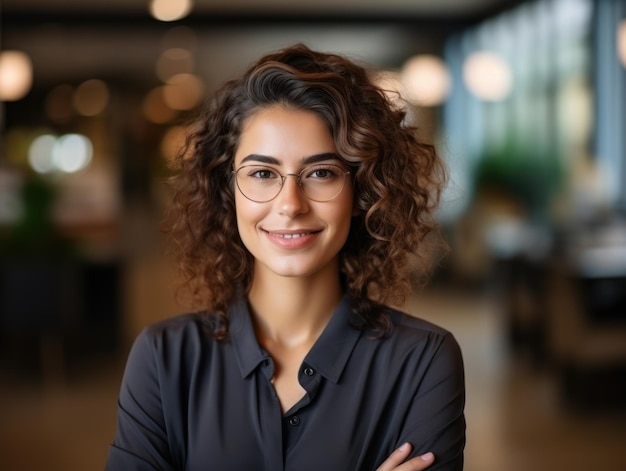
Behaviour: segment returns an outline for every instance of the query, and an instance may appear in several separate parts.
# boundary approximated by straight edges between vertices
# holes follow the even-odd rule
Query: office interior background
[[[422,138],[435,144],[448,165],[450,181],[437,216],[450,251],[432,253],[436,268],[427,286],[419,286],[403,308],[451,329],[462,346],[466,362],[468,436],[465,467],[468,471],[579,470],[623,471],[626,467],[626,30],[626,0],[484,0],[394,1],[172,0],[4,0],[0,6],[0,469],[8,471],[102,469],[115,427],[116,399],[126,354],[134,336],[147,324],[185,311],[185,300],[175,298],[176,269],[165,255],[160,223],[167,200],[168,166],[205,97],[264,53],[299,41],[320,50],[346,54],[367,66],[375,81],[406,96],[408,117],[419,128]]]

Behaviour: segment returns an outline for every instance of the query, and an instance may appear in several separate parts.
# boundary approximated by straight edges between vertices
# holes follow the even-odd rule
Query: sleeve
[[[441,342],[434,352],[421,377],[421,381],[407,415],[399,444],[409,441],[414,447],[412,457],[432,450],[437,459],[428,471],[458,471],[463,469],[466,426],[464,413],[465,399],[465,382],[462,355],[457,342],[450,333],[446,333]]]
[[[118,401],[117,428],[114,441],[109,450],[105,471],[175,471],[171,461],[170,450],[163,412],[160,379],[154,338],[145,329],[136,339],[130,352],[123,378]]]

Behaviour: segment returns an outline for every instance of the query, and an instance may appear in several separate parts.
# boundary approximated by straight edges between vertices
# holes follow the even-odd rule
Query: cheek
[[[250,219],[250,210],[247,204],[247,200],[240,195],[235,196],[235,208],[237,224],[239,229],[240,233],[245,229],[245,225],[246,221]]]
[[[263,209],[256,204],[251,202],[241,195],[237,195],[235,198],[235,206],[237,227],[240,236],[245,245],[248,246],[248,242],[250,239],[250,235],[256,231],[256,225],[264,216]]]

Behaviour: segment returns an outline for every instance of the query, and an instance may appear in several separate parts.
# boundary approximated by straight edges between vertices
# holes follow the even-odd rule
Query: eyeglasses
[[[236,175],[236,184],[243,196],[252,201],[260,203],[268,202],[277,197],[284,185],[285,180],[289,176],[296,177],[299,190],[310,200],[318,202],[327,202],[339,195],[345,186],[346,177],[350,172],[334,164],[322,164],[306,167],[296,174],[290,173],[283,175],[271,167],[260,165],[245,165],[231,172]]]

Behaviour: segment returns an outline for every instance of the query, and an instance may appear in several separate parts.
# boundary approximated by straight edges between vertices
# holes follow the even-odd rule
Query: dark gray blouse
[[[106,471],[200,470],[331,471],[374,470],[401,444],[409,440],[414,446],[413,456],[433,450],[437,461],[429,470],[462,470],[465,439],[463,363],[458,344],[450,333],[430,323],[390,309],[393,329],[388,337],[376,338],[350,325],[350,299],[344,297],[323,333],[307,355],[300,370],[299,380],[306,393],[302,400],[283,415],[270,379],[273,375],[273,360],[257,343],[246,301],[242,298],[230,308],[230,342],[215,342],[204,332],[200,314],[189,314],[166,320],[144,329],[135,342],[129,356],[119,398],[117,433],[108,455]]]

